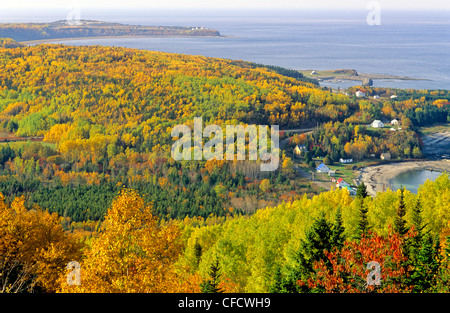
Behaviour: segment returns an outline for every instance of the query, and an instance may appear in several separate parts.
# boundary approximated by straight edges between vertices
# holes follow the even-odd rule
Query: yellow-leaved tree
[[[136,191],[128,189],[123,189],[113,202],[105,217],[104,228],[93,241],[90,248],[86,249],[84,258],[80,262],[80,285],[68,285],[64,274],[60,278],[61,292],[104,292],[108,293],[121,292],[154,292],[158,293],[169,292],[199,292],[200,277],[185,275],[177,275],[174,265],[182,250],[182,243],[180,235],[180,229],[174,225],[159,225],[156,217],[152,213],[152,206],[146,204]]]
[[[58,279],[69,261],[80,256],[80,245],[75,239],[65,232],[56,213],[51,214],[38,208],[27,210],[24,204],[24,197],[16,198],[11,205],[6,205],[4,196],[0,193],[0,292],[54,292],[59,288]]]

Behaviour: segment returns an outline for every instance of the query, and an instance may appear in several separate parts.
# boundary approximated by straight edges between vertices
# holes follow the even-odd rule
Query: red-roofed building
[[[349,186],[350,185],[341,178],[339,178],[336,182],[336,186],[339,188],[341,188],[345,186]]]

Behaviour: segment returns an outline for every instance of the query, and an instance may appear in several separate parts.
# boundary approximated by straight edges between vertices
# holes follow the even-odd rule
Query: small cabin
[[[380,159],[383,160],[391,160],[391,154],[389,153],[383,153],[380,155]]]

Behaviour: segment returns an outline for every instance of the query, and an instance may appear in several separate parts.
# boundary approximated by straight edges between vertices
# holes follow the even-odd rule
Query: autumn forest
[[[450,288],[450,176],[445,172],[433,182],[427,181],[416,194],[404,189],[382,191],[371,197],[362,183],[354,196],[346,189],[323,190],[297,174],[291,150],[298,144],[306,147],[311,169],[327,157],[327,163],[350,157],[361,160],[389,152],[396,160],[423,158],[423,145],[418,127],[449,122],[450,92],[443,90],[408,90],[368,87],[349,88],[347,95],[319,86],[316,81],[292,70],[249,62],[103,46],[71,46],[43,44],[25,47],[10,40],[1,40],[0,54],[0,291],[5,292],[289,292],[448,292]],[[202,117],[204,125],[280,125],[280,168],[272,172],[260,172],[260,160],[206,160],[176,161],[171,157],[172,129],[181,123],[193,127],[194,117]],[[376,119],[400,120],[402,131],[390,132],[366,126]],[[381,285],[366,285],[367,263],[377,261],[381,267]],[[70,261],[80,262],[81,284],[67,284],[67,266]],[[382,95],[382,100],[354,97],[357,89],[369,95]],[[291,134],[292,129],[313,129],[306,134]]]

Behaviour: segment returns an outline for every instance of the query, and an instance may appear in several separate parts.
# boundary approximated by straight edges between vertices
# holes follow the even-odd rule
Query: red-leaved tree
[[[412,288],[404,283],[407,273],[406,263],[408,258],[404,251],[404,247],[406,239],[415,236],[414,230],[410,230],[403,238],[391,230],[387,236],[381,236],[370,232],[367,236],[363,235],[360,241],[346,241],[341,250],[325,251],[326,259],[315,262],[314,267],[316,271],[316,276],[305,281],[299,280],[297,283],[301,286],[305,285],[318,291],[330,293],[335,292],[347,292],[351,293],[370,292],[387,292],[391,293],[402,292],[410,292]],[[373,282],[372,272],[373,274],[375,269],[367,268],[368,263],[372,261],[379,262],[381,278],[379,285],[371,284],[367,284],[367,277],[370,276]]]

